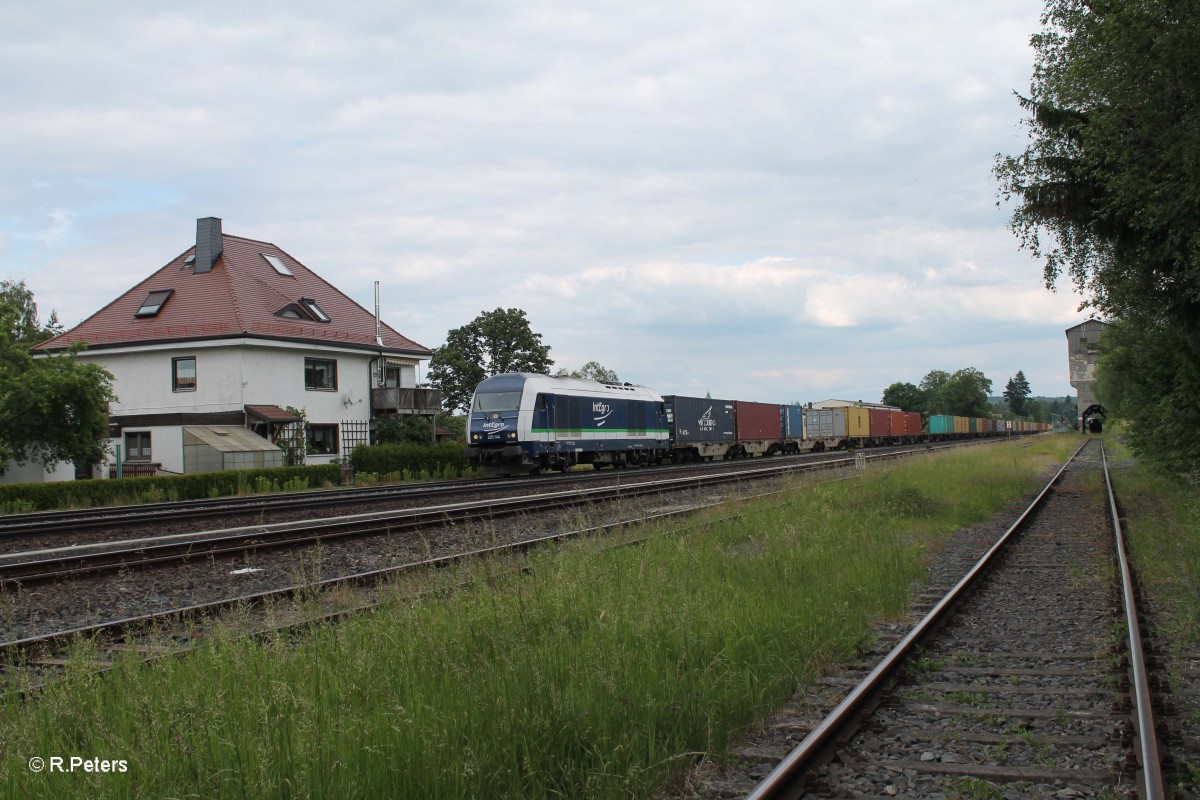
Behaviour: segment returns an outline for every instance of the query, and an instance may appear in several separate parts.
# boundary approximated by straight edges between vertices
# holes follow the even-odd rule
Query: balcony
[[[386,387],[372,389],[372,409],[374,414],[405,414],[432,415],[441,411],[441,393],[439,389],[421,388],[405,388]]]

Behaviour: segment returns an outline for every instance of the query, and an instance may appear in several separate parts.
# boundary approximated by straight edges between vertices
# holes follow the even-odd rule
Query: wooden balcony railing
[[[441,393],[439,389],[421,388],[387,388],[372,388],[372,409],[376,412],[416,414],[434,414],[441,411]]]

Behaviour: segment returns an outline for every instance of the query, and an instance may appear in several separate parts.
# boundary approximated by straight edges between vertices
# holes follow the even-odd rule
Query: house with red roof
[[[419,365],[433,353],[385,324],[373,314],[275,244],[224,234],[220,218],[198,219],[195,244],[72,329],[36,347],[35,352],[56,352],[83,341],[87,346],[78,357],[99,363],[113,374],[117,402],[110,408],[112,462],[104,474],[184,473],[282,463],[281,439],[298,432],[309,464],[339,461],[357,444],[366,441],[371,420],[387,414],[416,414],[432,419],[440,408],[440,392],[418,386]],[[30,467],[9,469],[4,481],[70,479],[77,472],[95,474],[95,464],[33,476]],[[304,420],[286,410],[301,409]]]

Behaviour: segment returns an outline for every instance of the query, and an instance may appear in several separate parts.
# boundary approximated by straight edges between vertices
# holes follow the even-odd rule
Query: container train
[[[595,468],[639,466],[668,461],[676,463],[922,442],[1003,436],[1049,430],[1047,424],[933,414],[923,426],[920,413],[852,406],[818,409],[800,406],[658,394],[645,387],[626,383],[609,383],[568,377],[517,373],[492,376],[475,388],[468,424],[468,461],[492,476],[569,469],[578,464],[592,464]]]

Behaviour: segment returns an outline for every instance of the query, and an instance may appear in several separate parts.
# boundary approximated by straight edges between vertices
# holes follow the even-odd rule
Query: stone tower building
[[[1087,409],[1098,403],[1095,392],[1096,368],[1099,357],[1099,341],[1109,324],[1095,319],[1090,319],[1065,331],[1068,345],[1070,383],[1077,391],[1077,404],[1079,416],[1076,421],[1077,430],[1082,431],[1083,416]]]

